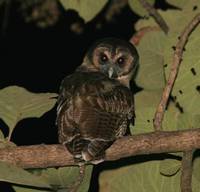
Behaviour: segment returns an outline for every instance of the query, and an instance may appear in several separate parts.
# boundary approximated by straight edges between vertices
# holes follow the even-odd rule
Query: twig
[[[200,129],[193,129],[191,130],[178,131],[164,132],[155,132],[146,134],[142,134],[133,136],[127,136],[120,139],[115,142],[106,152],[105,161],[112,161],[131,156],[139,155],[160,153],[164,153],[194,150],[192,149],[200,148]],[[32,146],[26,146],[12,147],[0,149],[0,160],[25,168],[39,168],[56,167],[60,167],[70,165],[75,165],[72,155],[68,152],[64,146],[60,145],[34,145]]]
[[[148,33],[152,31],[160,31],[160,28],[157,26],[152,26],[154,27],[148,26],[147,27],[143,27],[133,35],[129,41],[133,44],[133,45],[138,46],[142,38]]]
[[[162,121],[164,117],[164,113],[167,103],[168,100],[176,78],[178,73],[179,67],[182,59],[183,49],[187,41],[189,36],[194,29],[198,24],[200,21],[200,14],[197,14],[192,20],[185,28],[181,35],[179,40],[177,43],[173,58],[172,66],[171,67],[169,77],[165,88],[162,95],[161,100],[157,108],[154,119],[154,129],[158,131],[162,129]]]
[[[182,166],[181,183],[181,192],[192,192],[192,165],[193,155],[193,151],[185,151],[182,160]]]
[[[85,176],[85,166],[87,166],[83,164],[79,166],[79,176],[76,178],[75,183],[72,184],[68,189],[69,192],[77,192],[77,191],[79,187],[83,181]]]
[[[153,18],[154,18],[156,22],[165,33],[167,34],[169,30],[169,28],[165,21],[162,17],[157,11],[154,7],[145,0],[139,0],[142,5]]]

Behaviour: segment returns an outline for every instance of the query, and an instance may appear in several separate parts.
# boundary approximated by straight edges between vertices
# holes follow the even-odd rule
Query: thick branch
[[[200,129],[194,129],[190,130],[181,131],[165,132],[156,132],[131,136],[124,137],[118,140],[106,151],[106,155],[105,160],[110,161],[132,156],[137,155],[159,153],[171,152],[184,151],[188,151],[193,149],[200,148]],[[33,146],[28,146],[12,147],[8,148],[0,149],[0,160],[12,163],[12,164],[20,166],[24,168],[42,168],[59,166],[74,165],[73,156],[66,150],[64,146],[60,145],[35,145]]]
[[[185,28],[181,35],[176,47],[174,54],[172,65],[170,71],[169,77],[165,88],[162,95],[161,100],[157,108],[156,113],[154,119],[155,119],[154,124],[155,131],[156,130],[161,130],[161,124],[164,117],[164,113],[167,103],[168,99],[174,84],[175,80],[177,76],[180,64],[182,59],[183,49],[187,41],[189,36],[194,29],[198,24],[200,21],[200,14],[197,14],[193,19]]]
[[[182,166],[181,183],[181,192],[192,192],[192,167],[193,153],[193,149],[192,151],[188,151],[184,152],[183,158],[182,161]]]
[[[139,0],[142,5],[147,11],[155,20],[156,22],[165,33],[168,33],[169,29],[168,26],[165,21],[162,17],[157,11],[154,7],[145,0]]]

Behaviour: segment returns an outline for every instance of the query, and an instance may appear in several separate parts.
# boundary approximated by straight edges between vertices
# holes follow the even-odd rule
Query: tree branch
[[[185,28],[181,35],[179,40],[176,46],[175,52],[174,53],[172,65],[170,71],[169,77],[165,88],[162,95],[161,100],[157,108],[156,113],[154,119],[154,129],[158,131],[162,129],[162,121],[164,117],[164,114],[168,99],[174,84],[175,80],[177,76],[180,64],[182,59],[183,49],[187,41],[189,36],[196,26],[199,24],[200,20],[200,14],[197,14],[192,20]]]
[[[145,0],[139,0],[142,5],[147,11],[155,20],[156,22],[165,33],[167,34],[169,30],[168,26],[165,21],[162,17],[157,11],[154,7]]]
[[[133,35],[129,41],[133,44],[133,45],[138,46],[142,38],[148,33],[152,31],[160,31],[160,28],[156,26],[150,27],[152,26],[146,26],[148,27],[143,27]]]
[[[192,149],[200,148],[200,129],[193,129],[191,130],[178,131],[166,132],[155,132],[146,134],[142,134],[133,136],[127,136],[120,139],[115,142],[106,152],[105,161],[111,161],[119,159],[136,155],[140,155],[149,154],[172,152],[194,150]],[[41,145],[23,146],[16,147],[12,147],[0,149],[0,160],[25,168],[43,168],[60,166],[75,165],[72,155],[68,152],[64,146],[60,145],[45,145]]]
[[[192,167],[193,153],[193,149],[192,151],[188,151],[184,152],[184,154],[182,160],[182,166],[181,183],[181,192],[192,192]]]

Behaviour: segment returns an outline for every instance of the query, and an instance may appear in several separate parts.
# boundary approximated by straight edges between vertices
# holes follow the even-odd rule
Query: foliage
[[[172,61],[174,49],[180,34],[184,28],[197,12],[197,7],[200,7],[200,0],[167,0],[167,2],[180,9],[169,10],[165,11],[159,10],[159,12],[169,26],[170,32],[166,35],[160,30],[150,30],[141,38],[137,47],[140,57],[140,67],[135,81],[137,85],[144,89],[135,95],[136,111],[135,125],[130,127],[131,133],[135,134],[153,131],[153,118],[169,73]],[[175,153],[168,156],[162,156],[138,157],[127,165],[122,166],[116,162],[116,168],[110,170],[102,171],[99,179],[100,187],[99,192],[109,191],[112,192],[122,191],[127,192],[132,190],[141,192],[150,191],[154,192],[159,191],[165,192],[171,191],[176,192],[180,191],[180,179],[181,159],[182,153]],[[200,31],[200,27],[197,27],[191,35],[185,48],[179,73],[172,92],[173,101],[170,101],[165,114],[163,125],[163,129],[169,131],[200,127],[200,104],[199,99],[200,75],[200,39],[199,35]],[[12,138],[12,133],[19,121],[25,118],[36,117],[40,117],[55,105],[57,93],[32,93],[21,87],[11,86],[0,90],[0,118],[8,125],[9,131],[8,138],[5,138],[4,134],[0,129],[0,148],[16,145],[10,141]],[[0,181],[4,181],[12,183],[15,190],[21,192],[26,191],[31,192],[48,191],[54,189],[64,189],[68,187],[75,181],[79,171],[77,167],[52,168],[26,171],[20,168],[0,161]],[[107,5],[108,1],[104,0],[99,1],[87,0],[82,1],[78,0],[60,0],[60,2],[66,10],[72,9],[76,10],[86,23],[90,21]],[[200,159],[198,154],[194,161],[193,184],[193,191],[198,192],[200,185]],[[135,26],[136,31],[157,25],[153,18],[149,17],[139,19]],[[128,3],[133,12],[141,16],[148,16],[148,14],[138,1],[134,0],[129,0]],[[87,191],[89,186],[93,166],[87,166],[85,179],[79,189],[79,192]],[[153,5],[156,1],[150,0],[148,2]],[[5,1],[0,1],[1,4]]]
[[[41,117],[44,113],[48,111],[55,105],[57,94],[55,93],[32,93],[25,89],[21,87],[15,86],[11,86],[0,90],[0,118],[7,124],[9,129],[9,133],[8,138],[4,138],[2,131],[0,129],[0,148],[7,147],[14,145],[14,143],[10,142],[13,130],[15,129],[17,123],[21,120],[25,118],[36,117]],[[19,185],[13,185],[14,191],[25,191],[27,190],[31,192],[34,191],[44,191],[44,187],[46,192],[49,189],[66,188],[76,181],[76,177],[78,176],[79,172],[79,167],[73,167],[57,168],[59,169],[52,168],[41,170],[34,170],[29,172],[13,165],[11,165],[5,162],[0,162],[0,181],[5,181]],[[92,170],[92,166],[86,166],[86,175],[84,180],[80,188],[80,192],[88,190]]]
[[[100,11],[105,5],[107,1],[108,0],[101,0],[97,1],[89,0],[60,0],[60,1],[66,10],[71,9],[76,10],[83,19],[87,22],[93,19]]]
[[[144,89],[135,96],[136,110],[136,116],[135,125],[131,127],[132,134],[148,132],[153,131],[153,120],[156,108],[169,73],[174,51],[173,47],[177,44],[178,37],[188,23],[197,13],[194,8],[195,6],[200,7],[200,3],[194,0],[187,1],[187,6],[181,1],[168,1],[178,7],[182,8],[182,10],[170,10],[166,11],[158,10],[171,29],[167,35],[158,30],[153,30],[145,34],[140,41],[138,47],[140,58],[140,67],[138,75],[135,82]],[[200,126],[200,106],[199,99],[200,95],[197,87],[200,83],[199,72],[200,74],[200,65],[199,48],[200,40],[199,35],[200,29],[198,26],[190,37],[184,51],[183,58],[178,76],[171,94],[175,101],[170,103],[166,112],[163,124],[163,129],[169,131],[181,129],[196,128]],[[100,191],[131,191],[132,188],[135,191],[172,191],[176,192],[180,191],[180,176],[181,160],[174,160],[174,155],[181,156],[181,154],[172,154],[172,158],[160,160],[144,161],[141,158],[140,163],[121,167],[117,169],[102,172],[100,176]],[[199,172],[200,168],[199,163],[199,157],[194,163],[193,191],[195,192],[199,191]],[[135,27],[138,32],[141,28],[157,26],[156,22],[151,18],[138,20]]]
[[[0,91],[0,118],[8,125],[9,129],[9,134],[8,139],[10,140],[13,131],[17,123],[21,120],[25,118],[35,117],[39,117],[43,115],[46,111],[50,110],[55,103],[56,101],[55,96],[56,98],[57,94],[49,93],[42,93],[38,94],[29,92],[25,89],[20,87],[15,86],[11,86],[5,88]]]

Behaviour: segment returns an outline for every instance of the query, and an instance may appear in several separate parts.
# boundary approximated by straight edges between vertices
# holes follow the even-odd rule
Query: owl
[[[76,161],[81,162],[97,162],[102,161],[106,150],[115,140],[125,135],[129,126],[129,125],[134,118],[134,98],[129,86],[130,82],[136,71],[138,64],[139,56],[135,47],[130,43],[120,39],[114,38],[106,38],[96,42],[90,47],[85,56],[81,65],[76,70],[74,73],[66,77],[61,83],[57,109],[57,124],[58,128],[59,142],[65,145]]]

